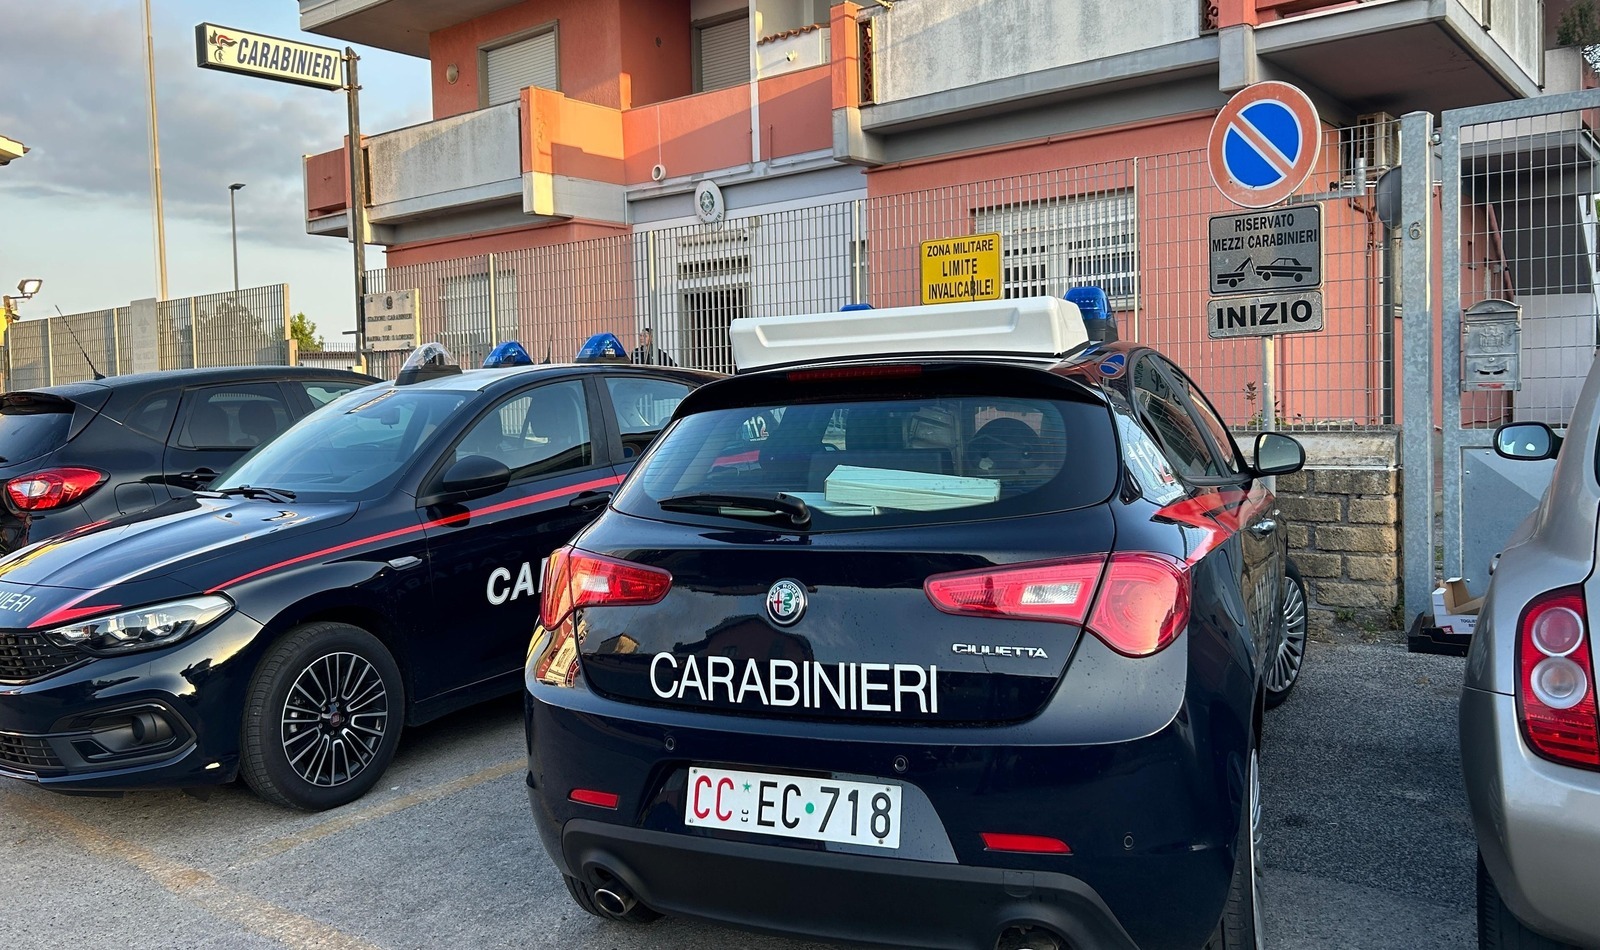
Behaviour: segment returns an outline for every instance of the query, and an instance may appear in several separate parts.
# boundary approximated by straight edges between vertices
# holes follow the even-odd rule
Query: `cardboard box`
[[[1444,586],[1435,589],[1433,593],[1434,626],[1459,634],[1470,634],[1474,632],[1483,599],[1470,597],[1463,578],[1451,578],[1446,580]]]

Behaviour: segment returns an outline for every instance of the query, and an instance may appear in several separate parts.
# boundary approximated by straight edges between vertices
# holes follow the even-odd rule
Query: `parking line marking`
[[[448,797],[486,783],[508,776],[526,768],[526,759],[519,757],[462,777],[418,790],[318,824],[297,833],[272,840],[256,848],[233,866],[238,867],[270,859],[296,848],[374,820],[388,816],[421,804]]]
[[[7,809],[72,838],[79,846],[99,857],[115,858],[130,864],[167,891],[190,902],[215,917],[232,922],[243,929],[296,950],[381,950],[377,945],[223,883],[204,870],[177,862],[100,830],[62,810],[17,796],[8,796]]]

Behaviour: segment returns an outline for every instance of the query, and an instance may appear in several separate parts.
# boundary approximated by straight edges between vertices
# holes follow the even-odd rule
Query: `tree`
[[[1557,29],[1557,45],[1564,47],[1578,47],[1591,67],[1600,69],[1600,18],[1593,0],[1577,0],[1562,14]]]
[[[304,312],[298,312],[292,317],[289,328],[291,338],[296,342],[298,350],[305,352],[317,352],[325,349],[325,341],[317,332],[317,325],[309,321]]]

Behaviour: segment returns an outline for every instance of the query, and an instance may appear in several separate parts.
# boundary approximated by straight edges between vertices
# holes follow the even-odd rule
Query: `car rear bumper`
[[[160,787],[190,787],[228,782],[236,775],[244,679],[250,675],[251,657],[239,655],[261,630],[257,622],[237,610],[198,637],[166,649],[118,657],[98,658],[24,684],[0,684],[0,777],[21,780],[56,791],[100,792]]]
[[[1482,858],[1505,903],[1522,923],[1554,939],[1585,946],[1600,944],[1600,865],[1594,858],[1600,851],[1600,773],[1555,764],[1532,754],[1519,733],[1515,697],[1466,687],[1460,704],[1460,731],[1463,773]]]
[[[633,828],[576,818],[563,825],[558,848],[572,874],[596,884],[618,881],[647,906],[666,914],[706,917],[749,929],[802,934],[821,939],[934,948],[991,948],[1002,931],[1014,927],[1046,928],[1075,947],[1136,950],[1136,946],[1092,887],[1066,874],[883,859],[858,855],[797,850]]]
[[[545,848],[564,873],[599,884],[609,873],[655,910],[816,938],[923,947],[992,948],[1003,929],[1018,924],[1045,926],[1075,946],[1191,950],[1204,944],[1221,916],[1233,868],[1248,739],[1231,750],[1193,740],[1212,726],[1198,706],[1186,706],[1177,719],[1153,735],[1108,745],[1070,746],[960,739],[961,729],[833,729],[834,724],[809,723],[805,735],[775,735],[745,718],[616,704],[614,713],[554,706],[529,696],[527,700],[530,802]],[[901,847],[894,852],[692,828],[684,824],[688,765],[703,763],[778,774],[794,773],[899,783],[906,803]],[[1071,855],[986,852],[980,835],[989,832],[1041,835],[1067,841]],[[570,801],[574,788],[618,794],[615,811]]]

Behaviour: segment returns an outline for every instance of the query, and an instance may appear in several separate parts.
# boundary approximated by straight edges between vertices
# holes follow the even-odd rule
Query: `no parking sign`
[[[1287,83],[1270,81],[1254,84],[1235,94],[1218,114],[1211,131],[1208,146],[1208,165],[1214,183],[1230,201],[1245,207],[1260,208],[1276,204],[1289,196],[1304,182],[1318,161],[1322,129],[1314,106],[1304,92]]]

